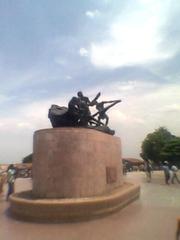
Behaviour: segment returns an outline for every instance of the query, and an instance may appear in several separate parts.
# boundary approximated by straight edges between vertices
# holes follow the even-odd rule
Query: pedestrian
[[[0,195],[3,191],[3,187],[4,181],[3,182],[4,178],[3,180],[3,175],[0,175]]]
[[[174,180],[176,180],[180,185],[180,181],[177,175],[178,169],[174,164],[171,168],[172,174],[171,183],[174,184]]]
[[[7,177],[8,189],[6,199],[8,202],[9,197],[14,191],[14,185],[16,174],[16,170],[13,164],[12,164],[8,167],[7,172]]]
[[[0,171],[0,194],[4,193],[3,192],[4,183],[6,182],[6,176],[5,172],[7,171]]]
[[[164,172],[165,180],[165,184],[169,184],[170,176],[170,172],[169,163],[166,161],[165,161],[162,168]]]
[[[126,163],[123,163],[123,175],[126,175],[127,173],[127,168]]]
[[[152,174],[151,176],[152,170],[152,166],[150,162],[150,161],[147,160],[145,163],[145,169],[147,178],[147,182],[151,182],[151,180]]]

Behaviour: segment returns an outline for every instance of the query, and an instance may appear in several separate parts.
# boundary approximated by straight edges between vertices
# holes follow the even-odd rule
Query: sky
[[[109,119],[109,126],[116,131],[116,136],[120,137],[122,142],[122,151],[123,157],[133,157],[138,158],[141,151],[141,144],[147,134],[162,126],[167,128],[173,135],[180,136],[180,23],[179,19],[180,11],[180,1],[174,0],[74,0],[18,0],[14,1],[6,0],[0,0],[0,125],[0,163],[10,163],[21,162],[22,158],[32,152],[33,136],[35,130],[52,127],[47,116],[51,104],[56,104],[60,106],[67,106],[69,100],[80,90],[92,100],[99,91],[101,94],[100,101],[120,99],[123,101],[108,111]]]

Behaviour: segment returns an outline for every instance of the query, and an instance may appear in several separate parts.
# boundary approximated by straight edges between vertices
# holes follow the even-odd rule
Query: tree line
[[[164,127],[157,128],[153,133],[149,133],[144,140],[141,147],[142,151],[140,155],[146,162],[148,160],[152,161],[155,165],[160,166],[164,161],[168,161],[171,165],[175,165],[179,167],[180,167],[180,137],[174,135]]]

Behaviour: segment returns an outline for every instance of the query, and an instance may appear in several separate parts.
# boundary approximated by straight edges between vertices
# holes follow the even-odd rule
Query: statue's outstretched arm
[[[94,99],[90,102],[89,106],[93,106],[96,105],[96,100],[100,97],[101,93],[99,92]]]
[[[94,117],[99,114],[102,113],[100,114],[104,113],[109,109],[118,103],[122,101],[120,100],[116,100],[112,101],[105,101],[100,103],[111,103],[111,104],[100,111],[99,111],[92,115]]]
[[[123,100],[113,100],[109,101],[106,101],[100,102],[104,104],[109,103],[116,103],[116,104],[122,101]]]

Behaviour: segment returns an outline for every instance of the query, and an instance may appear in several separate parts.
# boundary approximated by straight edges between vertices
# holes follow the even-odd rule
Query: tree
[[[177,137],[173,139],[166,143],[161,152],[161,156],[166,160],[170,162],[171,165],[175,165],[179,167],[180,167],[180,137]]]
[[[162,127],[161,127],[157,129],[152,133],[148,134],[142,143],[142,147],[141,145],[142,150],[141,157],[145,160],[150,160],[155,163],[153,164],[159,165],[163,159],[163,155],[161,154],[162,150],[167,143],[175,138],[175,136],[170,133],[166,128]]]
[[[32,163],[32,156],[33,154],[32,153],[28,155],[22,159],[22,163]]]

